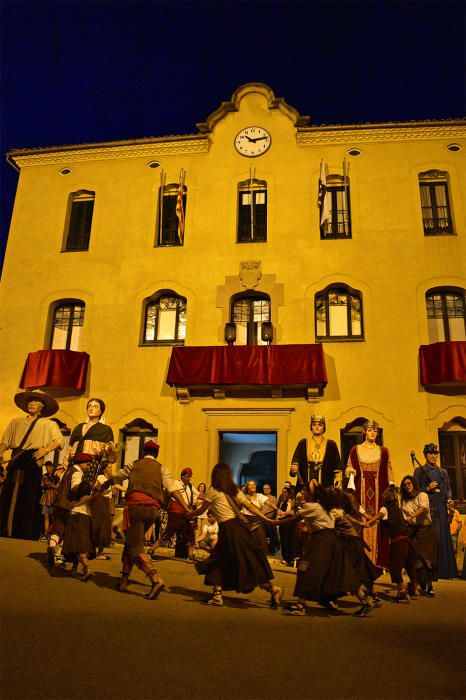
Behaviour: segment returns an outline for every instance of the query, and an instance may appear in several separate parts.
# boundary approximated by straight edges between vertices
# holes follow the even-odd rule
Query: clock
[[[234,143],[235,147],[239,154],[249,157],[256,157],[261,155],[269,149],[271,144],[271,137],[266,129],[258,126],[249,126],[240,131],[235,138]]]

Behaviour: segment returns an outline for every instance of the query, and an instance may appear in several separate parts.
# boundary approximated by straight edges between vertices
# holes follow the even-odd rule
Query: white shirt
[[[415,512],[419,510],[422,507],[428,511],[418,520],[418,524],[431,524],[432,520],[431,521],[429,499],[427,494],[423,492],[419,492],[414,499],[402,501],[402,508],[404,519],[409,520]]]
[[[228,502],[226,495],[222,492],[218,491],[211,486],[206,493],[204,500],[210,504],[209,508],[216,519],[218,523],[224,522],[235,518],[236,516],[234,511]],[[248,502],[244,494],[239,490],[236,495],[235,499],[239,509],[244,502]]]
[[[218,523],[214,522],[216,523],[210,524],[205,524],[202,529],[201,533],[203,536],[207,535],[203,541],[209,543],[213,538],[213,537],[218,535],[219,529]]]
[[[46,418],[40,417],[36,422],[23,447],[24,450],[32,449],[36,449],[47,446],[53,440],[57,441],[57,447],[63,448],[64,442],[64,438],[57,424],[53,421]],[[27,420],[26,416],[15,418],[9,423],[1,440],[1,444],[5,444],[9,448],[13,449],[18,447],[30,426],[31,420]]]
[[[268,500],[268,497],[263,494],[255,493],[254,496],[248,496],[245,494],[247,500],[257,507],[257,508],[261,509],[262,505]],[[253,515],[250,511],[243,507],[241,510],[242,513],[250,516]]]
[[[180,491],[180,494],[188,506],[195,505],[199,492],[194,486],[190,483],[186,485],[180,480],[174,480],[175,488],[171,490],[176,490]]]
[[[112,497],[112,486],[109,486],[107,489],[102,492],[103,497],[110,498]],[[102,474],[97,477],[96,481],[101,484],[106,482],[108,480],[106,476]]]
[[[335,525],[334,519],[318,502],[305,502],[300,512],[300,515],[304,520],[310,532],[322,529],[334,529]]]

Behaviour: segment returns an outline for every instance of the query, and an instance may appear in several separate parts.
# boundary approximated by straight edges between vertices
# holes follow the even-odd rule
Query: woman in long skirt
[[[206,602],[210,605],[223,606],[222,590],[232,590],[241,593],[248,593],[258,586],[271,594],[272,606],[278,607],[284,591],[273,583],[273,575],[264,550],[258,543],[251,531],[251,525],[240,512],[243,506],[269,524],[276,523],[263,515],[260,510],[249,501],[234,482],[231,470],[228,465],[220,463],[213,468],[211,479],[211,486],[206,493],[203,502],[194,513],[198,515],[208,508],[213,514],[219,524],[219,533],[218,542],[210,558],[196,564],[197,571],[205,576],[204,583],[212,587],[212,594]]]
[[[430,513],[429,498],[424,492],[419,491],[417,480],[412,476],[407,475],[403,478],[400,485],[401,505],[404,518],[408,526],[409,538],[417,556],[416,569],[416,577],[422,591],[430,597],[434,597],[434,592],[432,582],[437,580],[438,538]]]
[[[341,503],[334,489],[325,489],[313,480],[303,490],[304,503],[299,515],[305,522],[310,534],[307,540],[302,559],[298,562],[296,583],[294,593],[298,599],[297,603],[291,606],[288,614],[304,616],[306,612],[305,601],[314,601],[332,610],[337,608],[336,600],[354,591],[362,605],[361,611],[365,608],[363,617],[367,612],[367,601],[361,589],[360,576],[351,564],[343,542],[337,535],[335,529],[335,520],[329,512]],[[295,516],[287,520],[294,520]]]

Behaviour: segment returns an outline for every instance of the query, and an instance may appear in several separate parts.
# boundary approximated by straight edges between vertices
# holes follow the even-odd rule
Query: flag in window
[[[183,170],[180,170],[179,185],[176,204],[176,215],[178,219],[178,227],[177,231],[180,244],[182,246],[184,238],[185,220],[184,216],[183,195],[183,188],[184,174]]]
[[[318,203],[320,214],[320,225],[323,231],[327,231],[330,221],[330,195],[327,188],[325,164],[323,160],[321,162],[319,185]]]

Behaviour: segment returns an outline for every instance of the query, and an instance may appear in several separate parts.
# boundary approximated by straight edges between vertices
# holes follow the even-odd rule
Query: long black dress
[[[320,465],[308,460],[307,447],[307,439],[305,438],[299,441],[292,458],[292,463],[298,463],[297,487],[301,488],[308,483],[311,479],[315,478],[325,487],[333,486],[334,480],[334,471],[341,469],[341,460],[339,451],[335,441],[328,439],[326,442],[326,448],[323,460]]]

